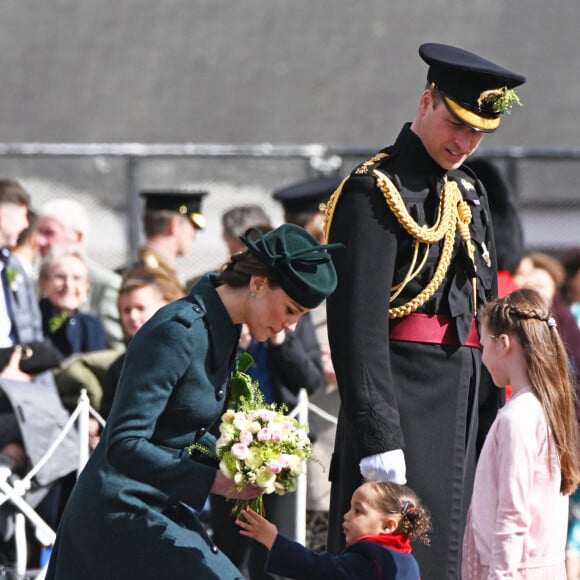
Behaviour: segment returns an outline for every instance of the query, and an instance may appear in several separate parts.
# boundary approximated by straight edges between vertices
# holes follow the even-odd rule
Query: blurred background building
[[[578,180],[580,161],[580,66],[577,27],[580,5],[576,0],[548,3],[532,0],[474,0],[462,4],[449,0],[362,0],[245,0],[241,2],[218,0],[45,0],[41,2],[5,0],[0,9],[0,50],[3,79],[0,97],[0,174],[23,180],[37,206],[50,196],[72,196],[88,204],[94,221],[89,244],[95,259],[115,268],[135,253],[141,234],[139,189],[196,187],[210,191],[203,205],[209,225],[182,266],[184,279],[200,273],[226,258],[219,219],[225,208],[242,203],[261,203],[277,223],[282,223],[281,209],[269,196],[275,188],[321,172],[346,172],[366,156],[391,143],[404,122],[413,119],[426,76],[426,67],[416,51],[422,42],[444,42],[459,45],[526,75],[529,81],[518,91],[525,106],[503,120],[501,131],[485,138],[480,153],[493,156],[514,186],[523,217],[527,247],[557,252],[580,244]]]

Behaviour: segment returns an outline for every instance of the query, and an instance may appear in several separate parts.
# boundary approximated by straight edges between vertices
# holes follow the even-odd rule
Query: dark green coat
[[[191,458],[186,448],[194,441],[201,441],[213,448],[215,441],[208,429],[222,414],[239,335],[239,328],[233,324],[213,286],[212,278],[205,276],[192,290],[188,296],[164,307],[135,335],[129,346],[115,401],[100,443],[82,473],[69,500],[59,528],[47,576],[48,580],[123,580],[234,579],[243,576],[214,545],[191,508],[202,510],[218,465],[204,453]]]

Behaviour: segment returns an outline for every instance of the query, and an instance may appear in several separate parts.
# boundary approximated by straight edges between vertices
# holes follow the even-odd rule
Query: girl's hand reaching
[[[278,530],[276,526],[261,516],[253,510],[246,509],[241,511],[240,518],[235,522],[241,528],[240,534],[251,538],[261,543],[269,549],[271,549],[278,534]]]

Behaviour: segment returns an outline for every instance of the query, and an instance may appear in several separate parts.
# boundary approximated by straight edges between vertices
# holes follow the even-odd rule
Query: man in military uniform
[[[126,280],[136,270],[142,274],[143,270],[155,279],[162,290],[165,300],[169,302],[179,299],[187,293],[176,270],[176,258],[186,255],[195,239],[196,231],[205,228],[205,219],[201,212],[202,199],[208,193],[204,191],[173,190],[169,191],[152,190],[140,192],[145,202],[143,225],[147,243],[139,251],[138,262],[121,272]]]
[[[488,393],[479,393],[481,362],[477,313],[482,304],[496,295],[497,283],[494,242],[486,193],[474,174],[461,166],[480,144],[484,133],[498,129],[502,113],[520,102],[513,89],[525,82],[525,78],[471,53],[451,46],[431,43],[420,46],[419,54],[429,66],[426,84],[414,122],[405,125],[394,143],[355,169],[343,182],[329,202],[325,227],[330,242],[343,242],[346,248],[334,255],[339,281],[337,290],[327,301],[329,339],[342,404],[330,474],[332,485],[329,531],[329,549],[336,553],[344,543],[341,526],[352,493],[364,478],[406,482],[415,489],[434,516],[432,546],[414,549],[425,579],[429,580],[459,577],[463,528],[475,470],[479,404],[486,401]]]

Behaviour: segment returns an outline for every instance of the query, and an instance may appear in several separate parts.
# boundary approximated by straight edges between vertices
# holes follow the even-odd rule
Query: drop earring
[[[256,294],[253,292],[251,292],[249,296],[250,300],[254,300],[256,298]]]

